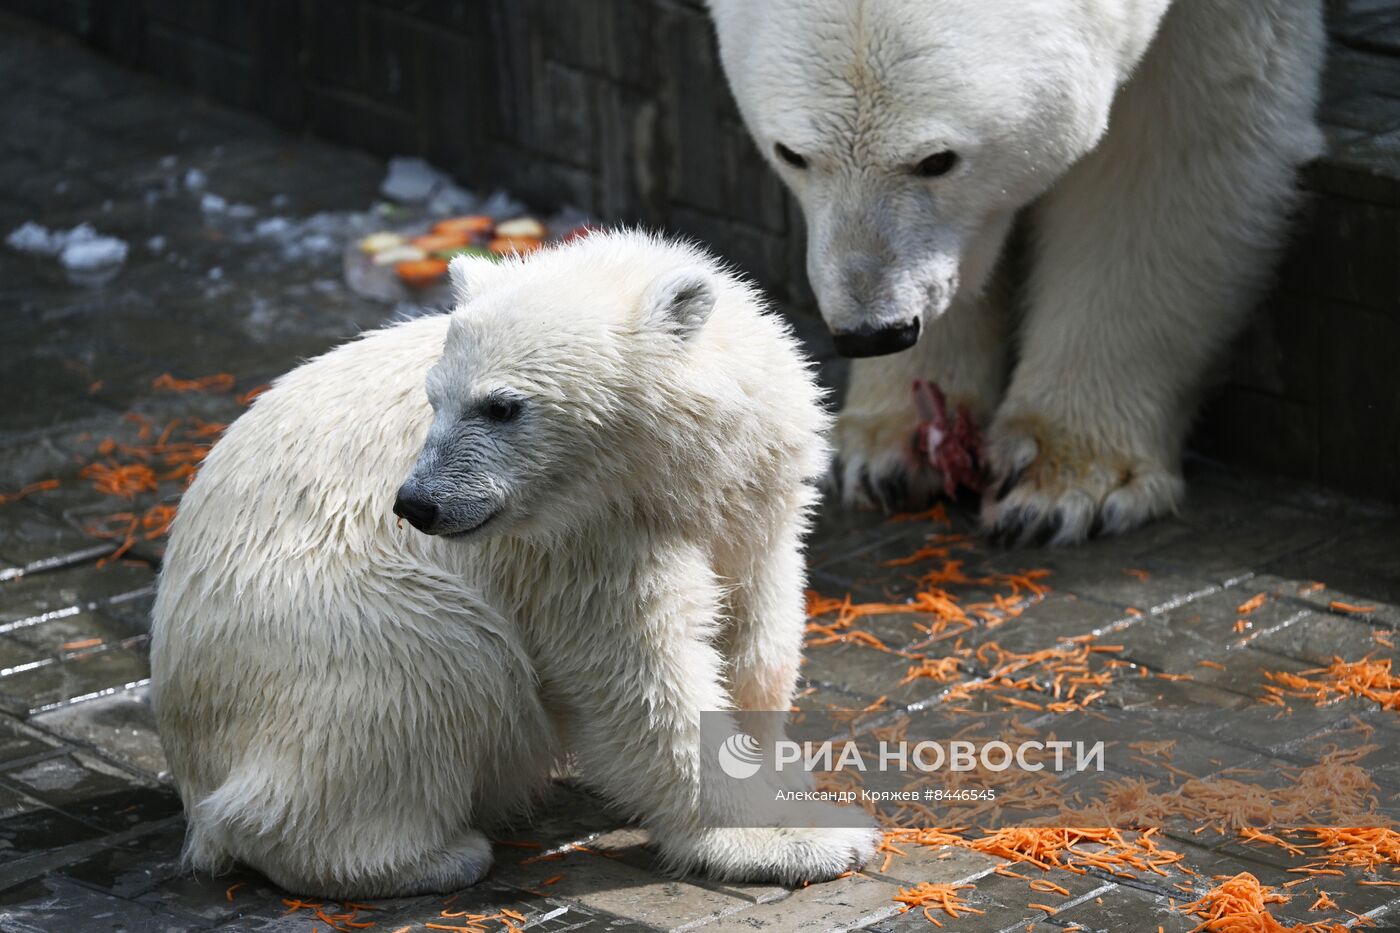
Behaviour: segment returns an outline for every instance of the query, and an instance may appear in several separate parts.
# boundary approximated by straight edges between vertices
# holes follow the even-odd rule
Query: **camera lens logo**
[[[726,739],[718,748],[717,756],[721,768],[730,778],[743,779],[751,777],[759,771],[763,757],[761,745],[756,739],[746,733],[738,732]]]

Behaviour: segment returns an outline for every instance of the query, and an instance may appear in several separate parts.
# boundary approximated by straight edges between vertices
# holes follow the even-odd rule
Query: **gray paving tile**
[[[168,777],[166,760],[160,745],[147,685],[115,692],[109,696],[59,708],[33,717],[30,721],[33,725],[71,741],[100,749],[102,754],[153,780]]]

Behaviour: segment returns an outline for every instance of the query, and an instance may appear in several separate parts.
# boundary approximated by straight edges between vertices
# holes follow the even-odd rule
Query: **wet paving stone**
[[[89,747],[99,748],[110,759],[153,781],[167,778],[166,763],[156,730],[154,712],[149,701],[149,686],[139,686],[77,704],[58,708],[32,717],[29,722],[50,734]]]
[[[0,922],[6,930],[21,933],[68,928],[80,921],[90,929],[122,933],[180,933],[202,926],[194,916],[174,914],[91,889],[81,883],[51,874],[41,879],[33,879],[0,892]]]
[[[177,796],[170,788],[136,783],[130,775],[88,757],[81,761],[75,754],[49,758],[0,773],[0,782],[56,809],[114,833],[180,814],[180,804]]]
[[[106,603],[113,598],[149,587],[154,575],[149,566],[115,561],[100,568],[87,564],[56,570],[50,573],[31,575],[4,583],[5,604],[0,609],[0,634],[14,634],[45,625],[56,619],[64,618]]]
[[[113,647],[61,658],[39,658],[0,678],[0,703],[13,711],[37,713],[62,707],[70,703],[142,683],[149,678],[149,660],[144,648]]]
[[[0,862],[11,863],[23,858],[57,849],[67,845],[94,840],[104,835],[103,830],[54,809],[40,805],[7,817],[0,824]],[[24,799],[36,800],[28,795],[23,795]]]

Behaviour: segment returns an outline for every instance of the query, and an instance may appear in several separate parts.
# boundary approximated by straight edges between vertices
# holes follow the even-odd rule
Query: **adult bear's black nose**
[[[438,515],[438,508],[433,502],[417,491],[405,486],[398,491],[393,509],[396,515],[405,519],[419,531],[430,533]]]
[[[916,318],[908,323],[878,327],[863,326],[851,331],[833,332],[832,336],[836,351],[842,356],[850,358],[869,357],[895,353],[912,347],[919,340],[921,321]]]

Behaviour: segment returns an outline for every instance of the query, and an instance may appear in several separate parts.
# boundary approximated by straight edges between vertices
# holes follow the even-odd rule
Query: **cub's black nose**
[[[421,495],[401,489],[396,498],[393,509],[396,515],[405,519],[419,531],[429,533],[437,518],[438,510],[435,504]]]
[[[892,354],[909,348],[918,341],[921,329],[921,321],[917,318],[907,323],[880,327],[861,327],[851,331],[832,333],[835,349],[842,357],[855,358]]]

